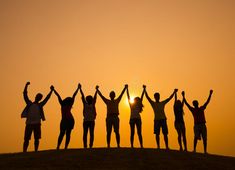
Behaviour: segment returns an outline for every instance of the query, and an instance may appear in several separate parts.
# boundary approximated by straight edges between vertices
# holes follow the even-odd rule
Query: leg
[[[207,130],[206,125],[203,125],[202,130],[202,135],[204,148],[204,152],[206,155],[207,151]]]
[[[23,152],[27,152],[28,144],[29,146],[29,141],[31,137],[32,132],[32,128],[31,125],[26,125],[25,129],[24,138],[23,148]]]
[[[197,142],[200,137],[200,125],[194,125],[194,148],[193,152],[197,152],[196,151]]]
[[[134,124],[135,126],[134,122],[135,121],[131,119],[129,125],[130,123],[130,128],[131,132],[130,137],[131,148],[133,148],[134,138],[134,133],[135,129]]]
[[[137,129],[138,138],[139,138],[140,147],[143,148],[143,144],[142,133],[142,124],[141,119],[137,121],[139,122],[136,123]]]
[[[67,149],[70,141],[70,138],[72,129],[68,129],[66,132],[66,136],[65,149]]]
[[[106,119],[106,130],[107,134],[106,137],[107,143],[107,147],[110,148],[111,133],[112,131],[112,121],[108,119]]]
[[[165,144],[167,151],[169,149],[168,142],[168,135],[166,134],[164,134],[164,138]]]
[[[94,133],[95,121],[93,121],[91,122],[90,131],[90,142],[89,147],[92,148],[93,147],[94,137]]]
[[[193,152],[196,152],[197,140],[198,140],[197,137],[194,137],[194,148]]]
[[[34,145],[35,149],[35,153],[36,152],[38,151],[39,143],[39,139],[35,139]]]
[[[27,152],[27,149],[29,144],[29,140],[24,140],[23,148],[23,152]]]
[[[165,144],[167,151],[169,149],[168,142],[168,129],[166,119],[162,120],[162,125],[161,123],[162,129],[162,133],[163,131]]]
[[[183,141],[184,147],[184,151],[187,151],[187,146],[186,133],[185,125],[183,125],[182,132]]]
[[[119,127],[119,118],[116,118],[113,123],[114,129],[114,130],[116,137],[117,147],[120,148],[120,140]]]
[[[63,138],[65,134],[65,130],[62,130],[61,128],[60,133],[58,139],[57,146],[57,150],[58,150],[62,142]]]
[[[157,145],[157,149],[160,149],[160,136],[159,138],[160,132],[160,121],[158,120],[154,120],[154,132],[156,140]]]
[[[155,134],[156,141],[157,145],[157,149],[160,149],[160,138],[158,134]]]
[[[177,132],[178,136],[178,143],[180,147],[180,151],[184,150],[182,148],[181,135],[182,135],[181,132],[181,124],[177,122],[175,122],[175,128]]]
[[[41,125],[40,124],[36,124],[35,126],[34,124],[34,130],[33,128],[34,133],[34,137],[35,141],[34,144],[35,152],[39,151],[38,150],[39,144],[39,140],[41,137]]]
[[[87,148],[87,135],[89,127],[89,122],[85,121],[83,123],[83,142],[84,148]]]

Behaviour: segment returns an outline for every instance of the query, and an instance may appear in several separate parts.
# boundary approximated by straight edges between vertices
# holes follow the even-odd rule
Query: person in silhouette
[[[160,95],[161,94],[157,93],[154,94],[155,102],[150,98],[146,90],[145,89],[145,94],[147,99],[151,105],[153,109],[155,115],[154,122],[154,132],[156,139],[157,144],[157,148],[160,149],[160,136],[159,138],[160,132],[160,128],[162,128],[162,130],[164,137],[165,145],[167,150],[169,149],[168,142],[168,130],[166,118],[165,111],[164,109],[166,104],[172,99],[174,95],[178,90],[176,88],[173,93],[170,96],[170,97],[163,101],[160,101]],[[143,87],[146,88],[146,87],[147,86]]]
[[[106,140],[107,138],[107,147],[110,148],[110,144],[112,128],[114,128],[114,130],[116,137],[117,146],[119,149],[120,145],[120,141],[119,126],[119,119],[118,114],[119,116],[119,111],[118,107],[122,97],[124,93],[127,88],[127,85],[125,85],[125,86],[121,93],[117,99],[115,99],[115,92],[113,91],[110,92],[110,96],[109,94],[111,100],[108,99],[103,96],[99,89],[99,86],[96,86],[96,89],[102,100],[103,100],[107,107],[106,127],[107,135]]]
[[[139,142],[142,149],[143,147],[142,130],[142,123],[140,114],[143,110],[143,103],[142,105],[143,98],[145,91],[145,87],[143,90],[141,97],[135,97],[133,102],[131,102],[129,93],[129,89],[127,87],[127,96],[131,111],[130,120],[129,122],[131,131],[130,140],[131,144],[131,148],[133,148],[135,128],[136,125],[137,130],[137,135],[138,133]]]
[[[206,125],[205,114],[204,112],[206,108],[210,101],[213,91],[214,90],[210,90],[209,96],[207,100],[203,105],[199,107],[199,104],[197,100],[194,100],[192,103],[194,107],[190,106],[185,97],[185,92],[183,91],[182,93],[183,99],[186,105],[191,112],[193,116],[194,120],[194,152],[196,152],[197,141],[202,139],[201,138],[202,136],[204,148],[204,153],[207,153],[207,129]]]
[[[84,119],[83,124],[83,142],[84,148],[87,148],[87,137],[88,131],[89,129],[90,136],[90,140],[89,147],[91,148],[93,147],[94,135],[95,120],[96,116],[96,110],[95,106],[97,97],[97,90],[95,93],[93,98],[91,95],[85,96],[82,90],[81,85],[80,86],[80,92],[82,97],[83,107],[83,115]]]
[[[78,86],[74,93],[72,97],[66,97],[63,101],[62,99],[58,92],[54,89],[54,92],[58,98],[58,100],[61,106],[61,110],[62,118],[60,124],[60,133],[58,138],[57,149],[57,150],[59,149],[64,136],[66,133],[65,149],[67,149],[70,141],[71,132],[74,127],[75,122],[73,116],[71,112],[72,107],[74,103],[74,101],[80,87],[80,85],[78,85]]]
[[[34,140],[35,138],[34,144],[34,148],[35,152],[38,151],[39,143],[40,138],[41,140],[41,118],[44,122],[45,120],[44,112],[43,110],[43,106],[46,104],[50,97],[54,88],[52,85],[50,88],[51,89],[49,93],[46,97],[41,103],[40,101],[42,100],[43,96],[41,93],[37,93],[34,102],[31,101],[28,96],[28,87],[30,84],[30,82],[27,82],[25,86],[23,94],[25,102],[26,102],[26,106],[21,115],[21,118],[26,118],[26,124],[24,136],[23,152],[27,152],[28,144],[29,146],[29,140],[31,139],[32,131],[34,134]]]
[[[181,103],[181,101],[177,99],[177,93],[175,93],[175,100],[173,110],[174,108],[175,121],[174,123],[176,131],[177,131],[178,137],[178,142],[180,147],[180,151],[183,151],[182,142],[181,143],[183,137],[184,151],[187,151],[187,148],[186,133],[184,119],[183,117],[184,113],[183,109],[184,103],[184,99]]]

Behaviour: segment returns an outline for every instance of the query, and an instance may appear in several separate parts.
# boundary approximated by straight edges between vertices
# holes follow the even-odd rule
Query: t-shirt
[[[154,120],[159,120],[166,119],[165,112],[164,110],[166,102],[164,101],[160,102],[151,102],[151,105],[153,109],[155,116]]]
[[[190,108],[191,113],[192,112],[194,119],[194,124],[202,124],[206,123],[204,111],[205,109],[205,107],[201,106],[203,107],[195,108]]]
[[[118,107],[119,103],[119,100],[108,100],[104,103],[106,103],[107,109],[107,118],[110,117],[115,117],[119,115],[119,111]]]
[[[131,119],[137,118],[140,119],[141,118],[140,114],[141,108],[139,106],[135,106],[131,104],[130,106],[131,110],[130,120]]]
[[[84,103],[84,107],[83,111],[84,121],[94,121],[96,117],[96,109],[94,105],[95,104],[90,104]]]
[[[26,124],[40,124],[41,122],[41,109],[39,105],[40,104],[34,103],[32,103],[29,107],[28,109],[26,121]]]
[[[175,104],[174,106],[174,110],[175,118],[175,122],[184,123],[183,114],[183,108],[181,107],[177,107]]]

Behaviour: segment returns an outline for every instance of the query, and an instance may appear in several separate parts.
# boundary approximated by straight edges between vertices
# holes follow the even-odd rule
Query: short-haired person
[[[23,94],[24,98],[25,101],[27,105],[21,115],[22,118],[26,118],[26,124],[24,136],[23,152],[27,152],[28,144],[29,146],[29,140],[31,139],[32,131],[34,134],[34,140],[35,138],[34,145],[34,150],[37,151],[38,151],[39,143],[39,139],[41,139],[41,120],[45,120],[44,112],[43,110],[43,106],[46,104],[50,97],[54,88],[52,85],[50,88],[51,89],[49,93],[46,97],[42,102],[40,102],[43,97],[44,96],[40,93],[38,93],[35,97],[35,99],[33,103],[28,97],[27,91],[28,87],[30,84],[30,82],[27,82],[25,86]]]
[[[103,101],[106,105],[107,109],[106,126],[107,135],[106,140],[107,138],[107,147],[110,148],[110,144],[112,128],[114,128],[114,130],[116,137],[117,146],[119,149],[120,145],[120,141],[119,126],[119,116],[118,118],[119,112],[119,104],[126,89],[127,89],[127,85],[126,84],[120,95],[115,99],[116,96],[114,91],[111,91],[109,97],[110,95],[110,99],[105,98],[99,90],[99,86],[96,87],[98,93]]]
[[[166,148],[167,149],[169,149],[168,142],[168,134],[167,119],[165,113],[165,105],[172,99],[174,95],[178,90],[179,89],[175,89],[173,93],[170,96],[170,97],[165,100],[161,101],[160,100],[160,95],[159,93],[155,93],[154,95],[155,101],[152,100],[149,96],[146,90],[145,89],[145,93],[146,97],[151,105],[154,112],[155,117],[154,120],[154,132],[156,139],[157,144],[157,148],[160,149],[160,139],[159,134],[160,136],[160,128],[162,128],[162,131],[164,136],[164,140]],[[146,88],[145,86],[144,88]]]
[[[207,129],[206,124],[205,113],[204,112],[206,108],[210,101],[213,91],[214,90],[210,90],[209,96],[207,100],[203,105],[199,107],[199,104],[197,100],[195,100],[192,102],[194,107],[190,106],[190,105],[187,101],[185,97],[185,92],[183,91],[182,93],[183,99],[186,105],[191,112],[193,116],[194,120],[194,152],[196,152],[197,141],[201,139],[202,136],[204,148],[204,153],[207,153]]]

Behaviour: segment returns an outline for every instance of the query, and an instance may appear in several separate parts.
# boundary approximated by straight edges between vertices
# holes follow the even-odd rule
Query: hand
[[[54,91],[54,86],[52,84],[50,87],[51,91]]]
[[[178,92],[178,89],[174,89],[174,93]]]
[[[125,84],[125,88],[128,88],[128,84]]]
[[[96,88],[97,91],[99,88],[99,86],[97,84],[95,88]]]
[[[184,97],[185,96],[185,92],[183,90],[182,92],[182,96]]]
[[[213,92],[213,90],[210,90],[210,94],[214,93]]]
[[[30,82],[27,82],[26,84],[27,86],[30,85]]]
[[[146,89],[146,85],[143,85],[143,88]]]
[[[82,87],[80,83],[78,85],[78,89],[82,89],[80,88]]]

